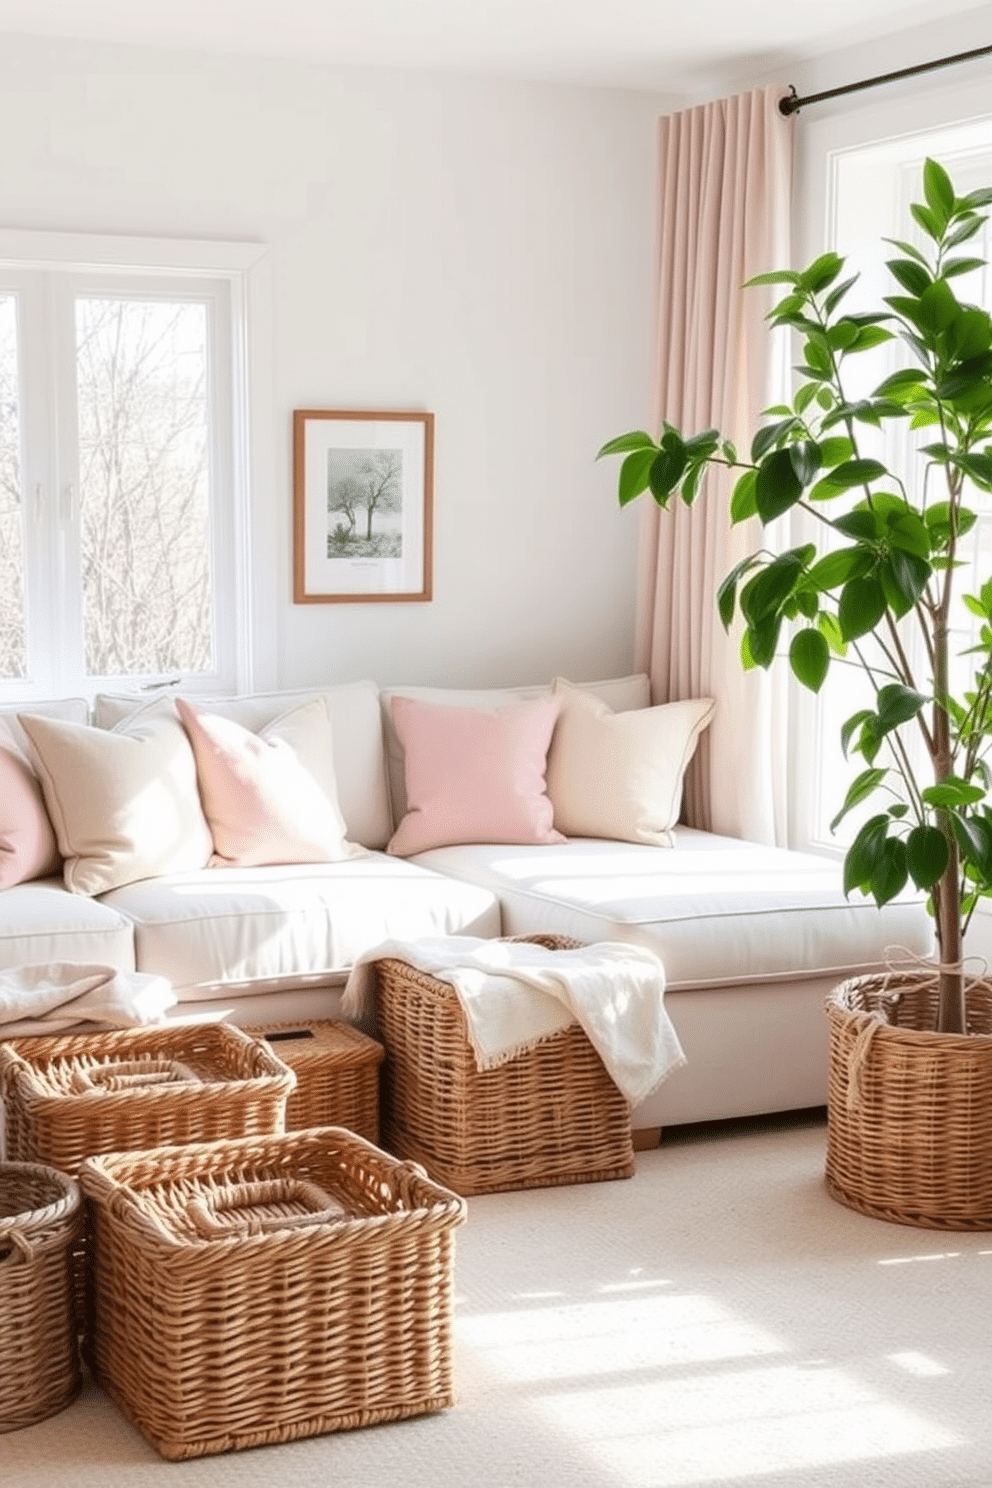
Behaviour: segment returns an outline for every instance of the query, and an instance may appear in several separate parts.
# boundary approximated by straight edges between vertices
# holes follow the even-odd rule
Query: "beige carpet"
[[[870,1221],[830,1201],[822,1182],[824,1127],[818,1120],[693,1134],[641,1155],[632,1181],[474,1198],[457,1244],[456,1407],[443,1415],[180,1464],[164,1463],[94,1387],[58,1418],[0,1438],[0,1480],[6,1488],[267,1488],[290,1484],[325,1488],[511,1488],[511,1484],[592,1488],[794,1488],[989,1488],[992,1474],[992,1237],[941,1234]]]

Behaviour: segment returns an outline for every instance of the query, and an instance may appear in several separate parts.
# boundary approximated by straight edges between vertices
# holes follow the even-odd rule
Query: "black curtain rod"
[[[903,79],[992,54],[992,45],[981,47],[929,62],[909,67],[846,85],[798,98],[794,86],[790,95],[779,102],[779,111],[787,117],[806,105]]]

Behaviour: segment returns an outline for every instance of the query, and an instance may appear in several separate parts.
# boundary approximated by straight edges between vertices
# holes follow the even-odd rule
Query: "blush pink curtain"
[[[746,456],[763,407],[782,398],[788,347],[769,333],[765,318],[770,302],[768,291],[741,287],[753,275],[790,265],[792,122],[777,110],[785,88],[770,88],[692,108],[660,120],[655,433],[665,419],[689,435],[715,426]],[[761,544],[760,526],[729,527],[729,500],[734,478],[721,469],[712,472],[691,511],[676,499],[666,513],[645,497],[638,594],[637,667],[649,673],[655,702],[712,695],[718,707],[685,780],[684,819],[692,826],[758,841],[783,843],[787,836],[781,670],[742,672],[738,634],[725,634],[715,605],[718,585],[736,562]]]

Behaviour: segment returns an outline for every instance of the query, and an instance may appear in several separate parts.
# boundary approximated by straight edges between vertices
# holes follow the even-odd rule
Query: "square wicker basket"
[[[297,1079],[296,1089],[286,1104],[286,1130],[331,1125],[343,1126],[374,1143],[379,1141],[379,1068],[385,1055],[381,1044],[350,1024],[332,1019],[252,1027],[246,1031],[267,1042],[280,1059],[295,1072]]]
[[[454,1229],[466,1219],[465,1202],[431,1182],[419,1167],[397,1162],[342,1127],[101,1157],[85,1162],[80,1175],[90,1221],[91,1315],[85,1356],[98,1382],[164,1458],[180,1459],[277,1442],[440,1410],[452,1404],[451,1337]]]
[[[227,1023],[208,1023],[16,1039],[0,1046],[0,1084],[5,1108],[7,1155],[13,1160],[42,1163],[75,1174],[84,1158],[94,1154],[283,1131],[286,1103],[295,1086],[295,1075],[267,1046]]]
[[[387,1150],[420,1163],[438,1180],[463,1195],[630,1177],[634,1171],[630,1108],[580,1026],[570,1024],[528,1052],[481,1072],[466,1034],[464,1016],[453,988],[395,958],[375,962],[375,1002],[378,1034],[386,1048],[382,1086],[382,1141]],[[525,938],[553,949],[577,948],[577,942],[560,937],[536,936]]]

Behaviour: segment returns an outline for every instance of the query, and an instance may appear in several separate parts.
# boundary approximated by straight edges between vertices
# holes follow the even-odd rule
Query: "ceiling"
[[[946,0],[689,0],[433,0],[0,0],[0,31],[306,59],[319,62],[425,68],[495,76],[684,93],[715,83],[760,77],[767,69],[853,46],[977,7]],[[992,42],[992,5],[977,8],[988,17],[987,40]]]

